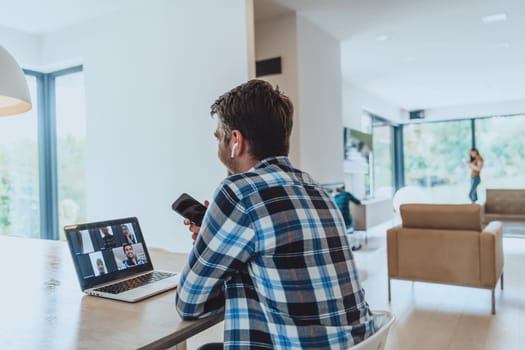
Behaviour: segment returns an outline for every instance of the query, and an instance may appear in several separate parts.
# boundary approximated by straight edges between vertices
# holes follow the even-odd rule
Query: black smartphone
[[[172,209],[179,214],[185,218],[188,218],[193,224],[197,226],[201,226],[204,215],[207,209],[204,205],[186,193],[182,193],[175,201],[172,205]]]

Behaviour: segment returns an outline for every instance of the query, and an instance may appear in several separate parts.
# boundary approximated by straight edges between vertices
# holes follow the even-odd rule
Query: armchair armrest
[[[502,234],[503,235],[502,223],[498,221],[493,221],[480,233],[480,261],[481,283],[484,286],[494,288],[503,270],[504,259],[503,258]]]
[[[486,226],[482,232],[482,234],[491,234],[496,236],[500,236],[499,239],[502,239],[502,222],[498,221],[492,221]]]
[[[397,233],[401,230],[402,226],[398,225],[387,230],[387,255],[388,277],[394,277],[398,275],[398,246]]]

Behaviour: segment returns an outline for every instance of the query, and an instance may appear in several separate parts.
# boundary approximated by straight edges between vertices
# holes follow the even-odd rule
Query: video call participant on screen
[[[99,275],[104,275],[106,273],[104,264],[102,259],[101,258],[97,258],[96,262],[97,268]]]
[[[101,233],[104,245],[104,248],[112,248],[117,246],[115,239],[112,233],[109,232],[109,227],[107,226],[100,228],[100,233]]]
[[[130,232],[129,228],[127,224],[121,224],[120,226],[122,234],[123,234],[124,238],[126,244],[133,244],[137,243],[137,241],[134,234]]]
[[[141,259],[136,257],[134,252],[133,247],[131,244],[127,244],[123,246],[123,249],[124,253],[127,258],[123,261],[121,266],[120,267],[121,270],[126,269],[133,266],[145,264],[145,261]]]
[[[361,286],[342,217],[334,201],[310,175],[294,167],[288,157],[292,122],[293,107],[290,99],[266,81],[252,80],[235,88],[218,98],[210,109],[219,121],[216,131],[219,158],[231,174],[219,184],[200,228],[185,220],[192,233],[198,233],[176,291],[176,307],[182,318],[188,320],[224,312],[224,344],[217,345],[218,349],[346,349],[362,341],[373,333],[373,320]]]

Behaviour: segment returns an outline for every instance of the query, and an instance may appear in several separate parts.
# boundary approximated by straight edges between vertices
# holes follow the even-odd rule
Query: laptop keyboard
[[[170,277],[175,276],[175,274],[166,272],[153,271],[146,274],[103,287],[95,289],[95,291],[104,292],[114,294],[118,294],[139,287]]]

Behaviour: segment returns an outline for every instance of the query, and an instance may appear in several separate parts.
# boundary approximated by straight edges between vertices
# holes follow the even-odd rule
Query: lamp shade
[[[29,90],[27,84],[23,71],[12,56],[0,44],[0,116],[6,116],[25,112],[31,109],[32,107]]]

